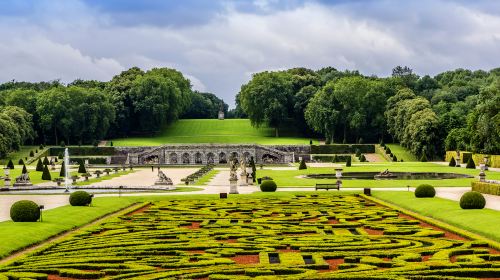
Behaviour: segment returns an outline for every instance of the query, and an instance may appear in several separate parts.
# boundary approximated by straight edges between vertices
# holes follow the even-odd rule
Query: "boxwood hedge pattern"
[[[20,275],[24,278],[41,279],[65,277],[72,279],[248,279],[259,277],[282,279],[464,279],[497,277],[500,273],[500,253],[487,247],[483,242],[462,239],[402,215],[395,210],[378,205],[354,195],[308,195],[284,199],[258,198],[231,200],[187,200],[156,202],[146,208],[93,227],[14,262],[0,269],[0,280],[4,276],[14,279]]]

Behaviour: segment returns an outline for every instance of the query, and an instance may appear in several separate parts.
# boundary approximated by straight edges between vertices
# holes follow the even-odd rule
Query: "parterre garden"
[[[467,239],[432,226],[387,207],[375,203],[362,196],[352,195],[311,194],[307,195],[297,195],[278,199],[269,197],[210,200],[175,200],[156,202],[138,207],[131,212],[79,232],[72,236],[47,246],[0,269],[0,278],[73,279],[101,278],[106,279],[247,279],[252,278],[275,279],[461,279],[498,277],[500,273],[500,252],[488,247],[486,243]]]

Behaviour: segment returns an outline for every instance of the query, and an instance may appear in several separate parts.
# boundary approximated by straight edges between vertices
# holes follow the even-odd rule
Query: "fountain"
[[[65,172],[65,176],[64,180],[65,184],[65,192],[69,192],[70,185],[69,170],[69,155],[68,148],[65,148],[64,157]]]

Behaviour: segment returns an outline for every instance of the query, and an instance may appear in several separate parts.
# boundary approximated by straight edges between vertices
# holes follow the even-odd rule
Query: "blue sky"
[[[414,1],[384,0],[377,1],[347,0],[327,1],[281,0],[238,0],[234,1],[200,0],[169,1],[163,0],[2,0],[0,9],[0,82],[15,80],[35,81],[60,79],[66,83],[78,78],[105,80],[133,66],[149,69],[153,67],[173,67],[183,72],[191,81],[195,89],[212,92],[225,99],[227,103],[234,104],[234,97],[242,84],[248,81],[253,73],[265,70],[276,70],[300,66],[316,69],[330,65],[339,69],[359,69],[362,73],[388,76],[395,65],[407,65],[420,74],[434,74],[455,68],[488,69],[500,67],[500,1],[473,1],[427,0]]]

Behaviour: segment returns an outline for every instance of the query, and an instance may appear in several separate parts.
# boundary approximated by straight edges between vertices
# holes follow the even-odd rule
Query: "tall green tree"
[[[252,80],[242,86],[239,96],[242,108],[248,115],[252,125],[258,127],[262,125],[267,125],[275,129],[275,136],[279,137],[279,128],[289,116],[288,111],[292,97],[292,86],[290,74],[282,72],[263,72],[253,75]]]

